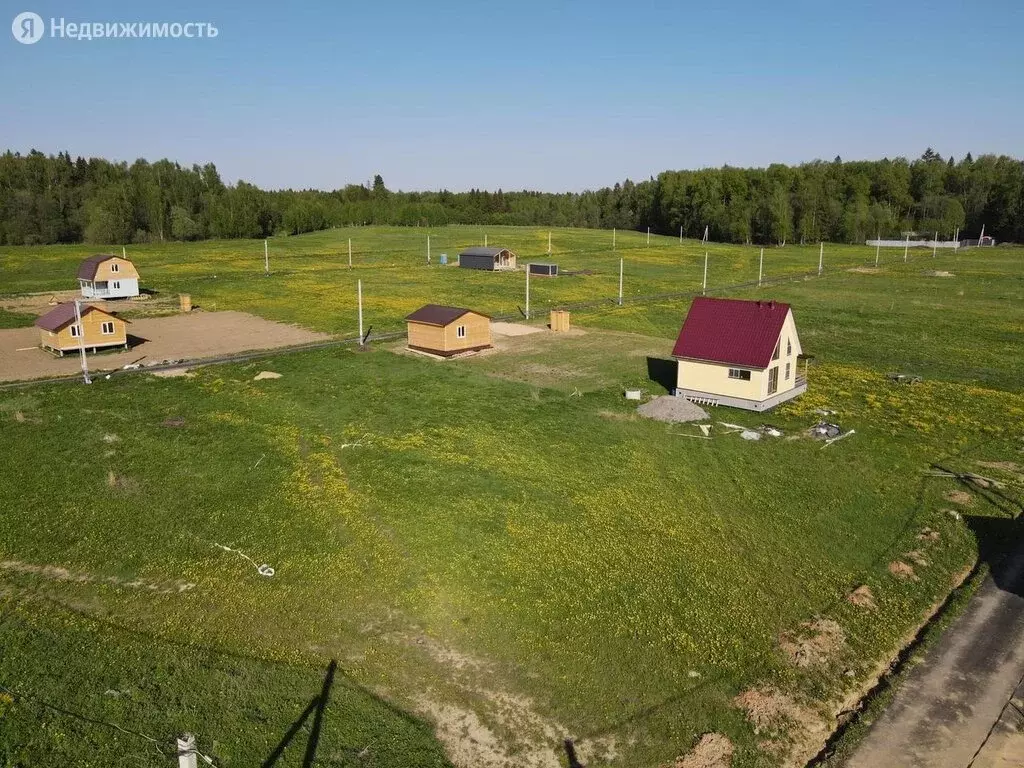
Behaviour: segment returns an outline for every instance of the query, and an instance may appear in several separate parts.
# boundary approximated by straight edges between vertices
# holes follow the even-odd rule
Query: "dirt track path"
[[[1024,717],[1020,708],[1024,695],[1024,542],[992,572],[961,615],[909,675],[888,708],[873,725],[855,754],[845,763],[846,768],[1004,768],[1024,765]]]

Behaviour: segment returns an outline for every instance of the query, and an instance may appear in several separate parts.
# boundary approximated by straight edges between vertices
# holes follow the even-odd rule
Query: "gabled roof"
[[[94,279],[99,265],[103,262],[112,258],[116,258],[116,254],[97,254],[87,258],[80,264],[77,275],[78,279],[90,280]]]
[[[770,363],[773,352],[790,309],[790,305],[771,301],[754,301],[699,297],[693,301],[672,353],[673,357],[695,359],[754,368],[766,368]]]
[[[500,247],[487,247],[480,246],[476,247],[471,247],[464,250],[460,253],[460,256],[483,256],[494,257],[504,251],[509,251],[509,249]]]
[[[442,305],[428,304],[404,318],[408,321],[437,326],[446,326],[469,312],[490,318],[488,316],[470,309]]]
[[[36,320],[35,325],[45,330],[56,332],[75,320],[75,307],[73,302],[59,304]],[[97,311],[111,317],[116,317],[97,306],[89,304],[81,306],[81,312],[83,316],[92,311]]]

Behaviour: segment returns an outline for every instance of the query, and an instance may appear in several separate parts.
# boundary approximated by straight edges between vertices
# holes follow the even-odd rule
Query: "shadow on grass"
[[[1024,597],[1024,518],[1018,517],[1010,519],[977,515],[964,516],[965,522],[977,540],[979,564],[987,564],[994,583],[1000,590]]]
[[[665,389],[666,393],[670,393],[676,386],[677,366],[676,360],[670,360],[659,358],[647,357],[647,372],[649,380],[659,385]]]
[[[303,768],[310,768],[314,763],[321,733],[324,711],[328,702],[337,666],[336,661],[332,659],[328,666],[320,694],[312,699],[309,705],[287,731],[281,741],[262,765],[265,768],[272,768],[281,757],[286,749],[309,717],[313,714],[313,723],[306,745],[306,749],[302,764]]]

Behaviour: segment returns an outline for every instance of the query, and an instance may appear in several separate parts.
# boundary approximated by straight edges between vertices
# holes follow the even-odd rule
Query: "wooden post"
[[[880,247],[880,231],[876,237],[876,248],[875,267],[877,268],[879,263]]]
[[[348,238],[348,265],[351,270],[352,267],[352,243],[351,238]]]
[[[428,233],[427,238],[427,264],[429,265],[431,262],[430,236]]]
[[[933,258],[935,258],[937,249],[937,238],[938,234],[936,230],[933,241]]]
[[[706,250],[705,256],[704,269],[702,289],[702,295],[706,294],[707,277],[708,267],[708,253]]]
[[[907,263],[908,258],[909,242],[909,232],[905,238],[905,246],[904,259],[904,263]]]
[[[823,241],[820,243],[819,256],[818,275],[820,276],[823,271]]]
[[[549,256],[552,252],[552,235],[551,231],[549,231],[548,236],[548,241],[547,252]]]
[[[122,246],[122,256],[125,260],[126,258],[126,250],[125,246]]]
[[[759,270],[758,281],[758,287],[761,287],[762,282],[763,268],[764,249],[763,246],[760,250]]]
[[[616,249],[616,228],[613,228],[613,250]]]
[[[683,227],[684,226],[680,225],[680,228],[679,241],[681,245],[683,241]]]
[[[359,343],[362,344],[363,336],[363,309],[362,302],[361,279],[357,281],[358,312]]]
[[[647,229],[647,245],[649,245],[650,241],[650,226],[648,226]]]
[[[265,275],[269,276],[269,258],[268,243],[267,239],[265,239]]]
[[[484,237],[484,246],[487,247],[488,240],[487,239],[487,235],[485,232]]]

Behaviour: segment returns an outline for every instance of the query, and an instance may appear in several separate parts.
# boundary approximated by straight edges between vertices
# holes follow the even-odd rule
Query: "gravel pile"
[[[645,417],[667,422],[686,422],[706,420],[710,417],[707,412],[700,407],[682,397],[668,396],[662,396],[653,399],[637,408],[637,413]]]

